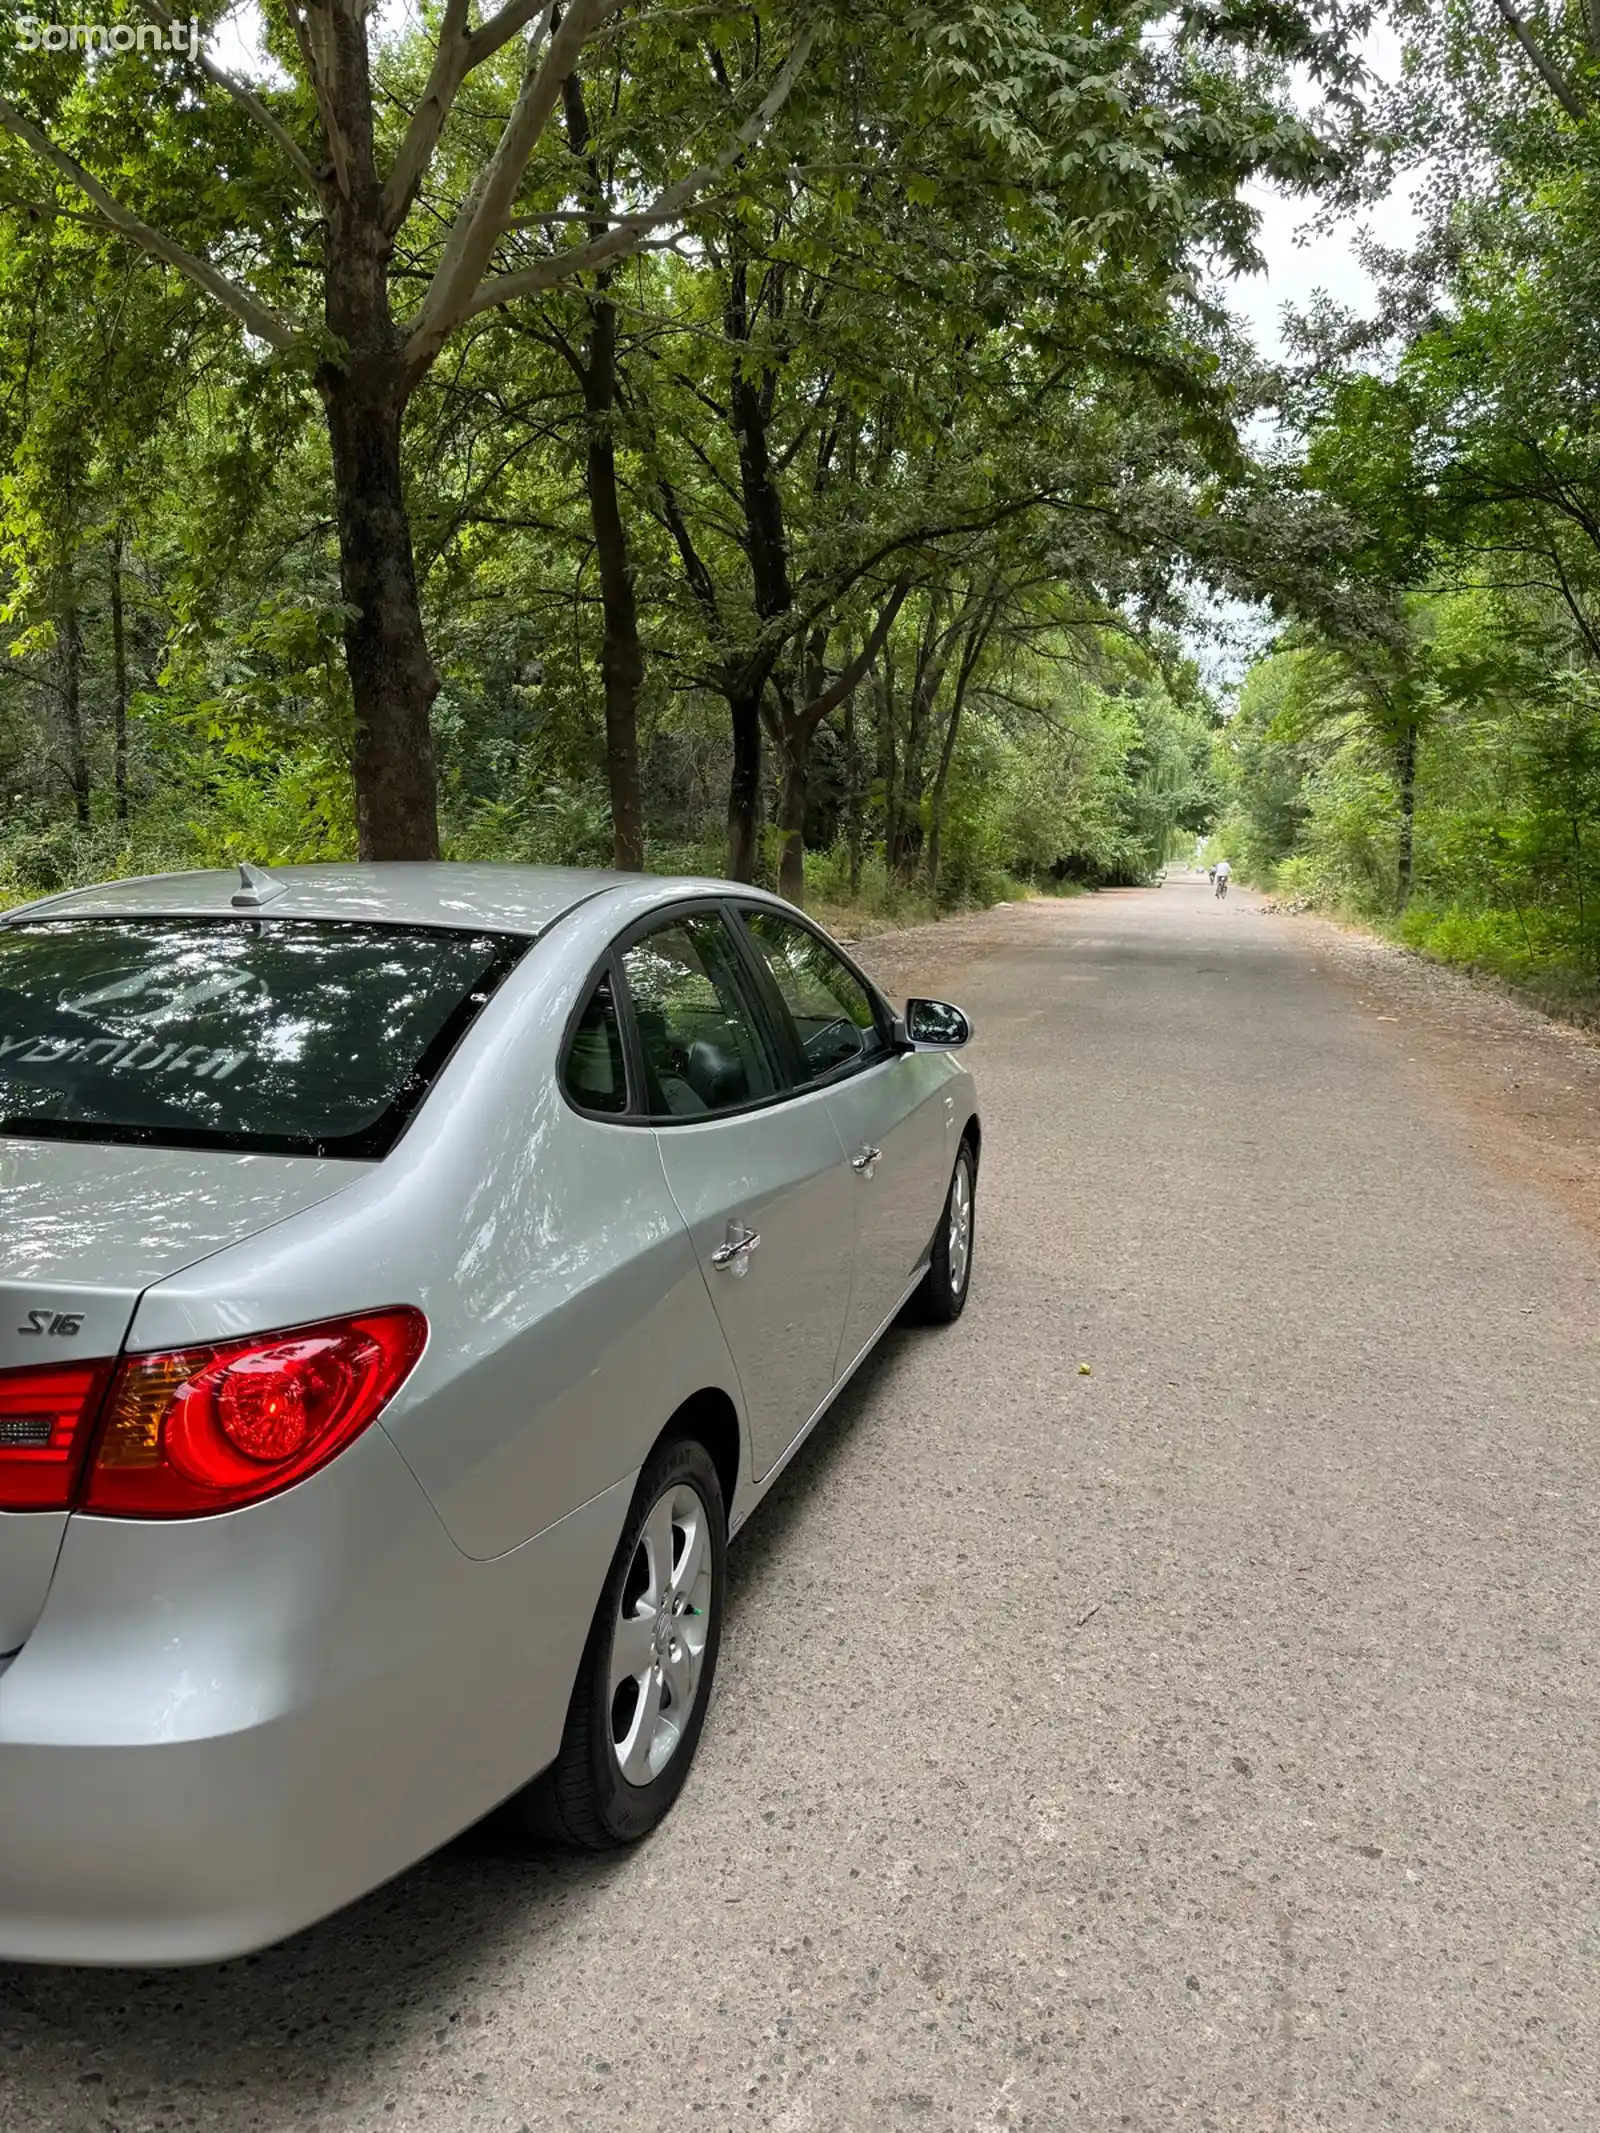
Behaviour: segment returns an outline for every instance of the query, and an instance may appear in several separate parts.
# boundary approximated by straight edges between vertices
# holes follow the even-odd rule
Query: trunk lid
[[[0,1137],[0,1371],[90,1362],[118,1354],[140,1295],[149,1285],[333,1195],[371,1167],[346,1161]],[[44,1603],[68,1513],[51,1511],[0,1512],[0,1656],[16,1650],[29,1634]]]

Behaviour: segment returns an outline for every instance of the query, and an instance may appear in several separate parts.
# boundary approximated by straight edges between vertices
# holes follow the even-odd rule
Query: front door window
[[[888,1047],[867,989],[825,942],[807,928],[764,908],[742,913],[747,933],[772,976],[796,1029],[808,1080],[816,1080],[883,1055]]]

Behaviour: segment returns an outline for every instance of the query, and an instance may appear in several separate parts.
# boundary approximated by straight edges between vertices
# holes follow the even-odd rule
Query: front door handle
[[[727,1241],[711,1253],[712,1265],[719,1270],[731,1272],[735,1277],[743,1277],[748,1271],[750,1256],[761,1244],[760,1234],[731,1221],[727,1230]]]
[[[869,1147],[862,1150],[851,1159],[853,1169],[864,1176],[871,1177],[876,1165],[882,1158],[882,1149],[878,1147]]]

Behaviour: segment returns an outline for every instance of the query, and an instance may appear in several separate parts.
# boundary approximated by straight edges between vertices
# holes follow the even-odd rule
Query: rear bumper
[[[459,1553],[381,1429],[299,1490],[226,1518],[159,1527],[133,1522],[74,1519],[39,1626],[0,1680],[0,1958],[29,1961],[136,1965],[197,1963],[246,1954],[311,1924],[422,1858],[526,1781],[554,1756],[594,1603],[632,1491],[625,1482],[505,1558],[474,1564]]]
[[[11,1834],[0,1870],[0,1954],[9,1960],[98,1965],[198,1964],[244,1954],[287,1936],[391,1875],[406,1863],[405,1849],[372,1843],[341,1810],[336,1786],[331,1815],[362,1839],[359,1860],[331,1856],[323,1836],[329,1819],[290,1791],[300,1779],[330,1767],[330,1742],[315,1726],[273,1725],[234,1737],[167,1747],[8,1745],[0,1750],[0,1815]]]

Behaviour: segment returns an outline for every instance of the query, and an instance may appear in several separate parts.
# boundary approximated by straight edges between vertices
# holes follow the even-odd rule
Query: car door
[[[756,1479],[768,1472],[831,1391],[850,1298],[853,1222],[852,1179],[831,1111],[823,1092],[795,1092],[780,1034],[722,910],[706,906],[678,910],[622,942],[620,959],[638,1075],[670,1190],[689,1231],[744,1392]]]
[[[854,1271],[838,1366],[846,1369],[902,1301],[935,1231],[955,1151],[946,1145],[948,1064],[937,1058],[894,1049],[881,1004],[830,943],[805,923],[769,906],[744,905],[738,910],[745,936],[775,990],[799,1051],[802,1084],[822,1091],[845,1149],[854,1191]]]

